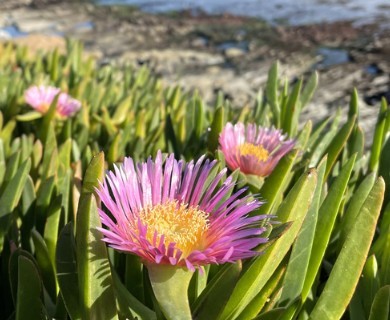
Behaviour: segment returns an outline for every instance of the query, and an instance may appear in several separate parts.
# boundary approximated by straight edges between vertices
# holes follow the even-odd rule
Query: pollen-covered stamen
[[[139,214],[142,223],[148,226],[147,237],[150,242],[153,242],[155,230],[159,236],[164,235],[164,242],[167,247],[172,242],[176,243],[176,248],[182,250],[182,257],[184,258],[189,255],[192,251],[203,249],[204,234],[209,227],[208,214],[197,207],[188,207],[188,205],[171,200],[161,204],[142,210]]]
[[[265,162],[269,157],[269,152],[261,145],[254,145],[254,144],[246,142],[238,146],[239,152],[241,156],[248,156],[246,155],[254,156],[257,160]]]

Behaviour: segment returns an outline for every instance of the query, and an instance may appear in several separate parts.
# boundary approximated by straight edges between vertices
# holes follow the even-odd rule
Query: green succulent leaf
[[[76,254],[75,241],[73,231],[73,224],[69,222],[62,230],[57,241],[56,256],[57,279],[63,300],[71,320],[82,319],[82,310],[80,301],[79,288],[77,269]]]
[[[55,273],[53,262],[50,257],[48,249],[44,240],[40,234],[34,229],[31,233],[35,248],[35,252],[38,265],[41,272],[42,276],[43,283],[49,295],[53,302],[55,302],[57,297],[57,293]]]
[[[19,121],[23,122],[27,122],[42,118],[43,114],[40,112],[35,111],[31,111],[26,113],[25,114],[16,116],[16,119]]]
[[[43,318],[43,306],[41,298],[42,296],[42,283],[36,265],[29,259],[23,255],[19,255],[18,260],[18,282],[16,310],[15,320],[19,320],[30,319],[35,320],[39,320]]]
[[[318,80],[319,76],[317,71],[315,71],[310,77],[303,89],[300,98],[302,108],[304,108],[311,99],[316,89],[318,84]]]
[[[368,318],[368,316],[375,296],[380,287],[380,281],[378,273],[378,263],[375,255],[368,256],[368,258],[363,269],[362,276],[360,280],[359,285],[361,288],[364,311]]]
[[[301,227],[302,223],[311,203],[317,180],[317,175],[316,170],[312,169],[302,175],[279,208],[277,214],[277,218],[279,222],[293,221],[292,225],[272,246],[267,249],[263,255],[257,258],[245,268],[223,312],[219,319],[233,319],[239,315],[251,301],[262,289],[266,283],[271,277],[277,267],[289,250],[297,235]]]
[[[30,160],[27,160],[21,165],[14,176],[8,184],[6,188],[0,198],[0,251],[2,251],[3,244],[4,238],[3,238],[9,227],[11,222],[11,214],[18,204],[22,194],[23,190],[31,165]]]
[[[289,97],[285,106],[285,110],[281,113],[285,116],[283,116],[283,127],[284,131],[290,135],[294,135],[298,125],[298,120],[301,107],[300,102],[300,94],[302,86],[302,79],[295,84],[293,89]]]
[[[118,319],[111,275],[110,264],[108,259],[106,246],[102,240],[103,236],[98,229],[101,225],[97,207],[97,202],[93,194],[94,188],[98,186],[98,181],[102,179],[104,166],[104,158],[103,154],[98,154],[92,161],[86,172],[82,192],[79,203],[77,215],[76,232],[76,250],[79,290],[83,319]]]
[[[358,93],[356,89],[357,88],[354,88],[352,93],[350,99],[349,109],[348,118],[351,118],[355,116],[358,116],[358,99],[359,101]]]
[[[390,286],[388,285],[387,285],[378,290],[378,291],[374,299],[369,317],[369,320],[385,320],[389,319],[390,315]]]
[[[334,265],[328,280],[325,285],[324,289],[309,318],[314,320],[330,319],[340,319],[349,303],[357,284],[365,262],[375,230],[376,224],[379,216],[384,194],[384,181],[380,177],[376,182],[363,206],[362,207],[354,225],[347,237],[343,247]]]
[[[270,214],[274,209],[276,203],[279,197],[283,192],[286,187],[287,182],[289,174],[293,166],[295,160],[299,152],[298,150],[294,150],[286,156],[282,158],[269,177],[265,181],[260,191],[262,198],[268,200],[261,206],[257,212],[260,214]]]
[[[357,216],[361,208],[375,183],[376,179],[376,174],[372,173],[367,175],[361,183],[354,193],[344,214],[342,218],[340,236],[339,242],[342,246],[348,234],[352,228],[355,222]]]
[[[328,154],[327,168],[326,169],[325,177],[328,177],[329,174],[334,165],[335,164],[338,157],[346,144],[349,137],[355,124],[356,118],[357,117],[352,117],[352,118],[348,120],[336,135],[329,146],[326,151],[326,154]]]
[[[199,320],[206,319],[217,319],[226,304],[233,289],[236,284],[242,268],[241,262],[240,261],[233,264],[227,264],[221,268],[219,272],[215,275],[195,302],[192,307],[192,313],[194,318]]]
[[[339,209],[341,203],[348,184],[349,179],[351,175],[355,160],[353,156],[345,165],[337,178],[333,183],[326,197],[322,203],[319,210],[315,233],[308,267],[302,292],[302,298],[304,302],[309,294],[311,288],[314,282],[327,248]]]
[[[371,149],[371,154],[369,164],[369,169],[372,171],[378,171],[379,162],[385,134],[387,113],[389,112],[386,100],[384,98],[381,103],[381,106],[379,111],[378,118],[375,129],[374,136]]]
[[[278,100],[278,69],[279,65],[277,61],[276,63],[274,63],[270,69],[268,74],[268,78],[266,86],[266,93],[267,101],[273,114],[275,120],[277,121],[276,126],[280,127],[281,123],[280,114],[280,106]]]
[[[317,183],[311,205],[307,214],[303,222],[302,227],[293,246],[283,283],[283,287],[280,299],[279,306],[286,306],[300,297],[303,289],[309,264],[316,228],[318,218],[318,214],[323,186],[326,164],[326,156],[321,162],[317,169]]]
[[[286,266],[280,266],[276,272],[272,276],[264,287],[258,294],[248,305],[238,317],[237,320],[251,320],[255,318],[260,312],[269,300],[269,297],[272,296],[272,293],[277,291],[279,286],[281,286],[281,282],[286,270]]]
[[[287,308],[278,307],[280,308],[275,308],[266,312],[265,312],[258,316],[253,319],[254,320],[281,320],[287,311]]]
[[[129,319],[152,320],[157,319],[155,312],[148,308],[144,305],[135,297],[128,291],[119,278],[116,272],[112,273],[113,278],[113,282],[115,294],[118,302],[119,312],[121,314],[125,317]]]
[[[219,106],[215,111],[212,122],[210,127],[210,131],[208,137],[208,150],[213,154],[218,147],[219,143],[219,136],[222,130],[225,123],[225,112],[223,106]]]

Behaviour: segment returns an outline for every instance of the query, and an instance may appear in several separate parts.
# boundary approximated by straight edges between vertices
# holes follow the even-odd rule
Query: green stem
[[[149,276],[154,293],[163,313],[168,320],[191,320],[192,318],[188,298],[188,287],[193,273],[186,268],[168,265],[148,264],[147,267]]]

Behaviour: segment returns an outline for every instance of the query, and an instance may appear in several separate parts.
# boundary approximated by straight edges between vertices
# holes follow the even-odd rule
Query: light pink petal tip
[[[281,130],[276,129],[273,127],[269,128],[258,126],[255,124],[249,124],[245,126],[242,122],[234,125],[228,122],[220,134],[219,140],[220,148],[225,158],[228,167],[233,171],[237,169],[246,174],[251,174],[266,177],[271,173],[282,157],[284,156],[294,148],[296,142],[292,139],[287,139],[287,135],[283,134]],[[254,154],[249,153],[243,154],[241,147],[245,144],[264,149],[267,153],[266,159],[260,159]]]
[[[101,220],[105,228],[101,230],[107,243],[114,248],[121,251],[138,255],[145,261],[156,264],[166,264],[183,266],[191,270],[212,263],[216,264],[235,261],[241,259],[252,257],[259,254],[255,249],[258,245],[268,240],[260,237],[264,230],[260,225],[260,221],[268,216],[259,216],[249,217],[248,214],[260,207],[261,202],[253,197],[243,196],[243,190],[231,193],[234,186],[232,179],[227,178],[220,188],[217,184],[225,174],[226,169],[219,173],[212,170],[217,162],[207,160],[203,157],[196,162],[175,161],[173,154],[169,155],[164,162],[160,151],[155,160],[149,158],[146,163],[135,164],[131,158],[125,158],[124,163],[108,173],[100,188],[97,192],[105,208],[99,210]],[[172,200],[189,208],[196,208],[207,215],[208,223],[206,228],[201,235],[201,246],[189,252],[184,252],[177,243],[167,241],[165,236],[157,233],[152,226],[143,222],[140,216],[144,209],[166,204]],[[181,214],[179,209],[175,214]]]

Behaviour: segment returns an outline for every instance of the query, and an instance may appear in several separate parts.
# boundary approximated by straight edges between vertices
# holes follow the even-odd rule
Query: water
[[[235,15],[252,16],[261,18],[272,23],[287,23],[293,25],[299,25],[324,22],[331,22],[343,20],[353,20],[360,24],[369,23],[381,18],[386,26],[390,26],[388,17],[390,16],[390,1],[386,0],[272,0],[243,0],[239,1],[235,0],[133,0],[94,0],[100,4],[126,4],[140,7],[143,10],[151,13],[188,10],[201,10],[211,14],[231,13]]]
[[[319,68],[324,68],[332,66],[349,62],[349,55],[347,51],[342,49],[336,48],[334,48],[320,47],[317,51],[318,54],[322,56],[322,58],[320,62],[314,67]]]
[[[228,42],[224,42],[216,47],[216,48],[222,51],[232,48],[237,48],[242,50],[245,52],[249,51],[249,43],[246,41],[235,42],[233,41],[226,41]]]
[[[93,22],[89,21],[84,21],[86,22],[82,22],[75,25],[72,27],[76,30],[84,30],[86,31],[93,30],[93,29],[95,25]]]
[[[0,28],[0,39],[2,38],[6,39],[13,38],[22,37],[26,35],[26,33],[25,32],[21,32],[17,27],[13,25],[9,25],[2,28]]]

